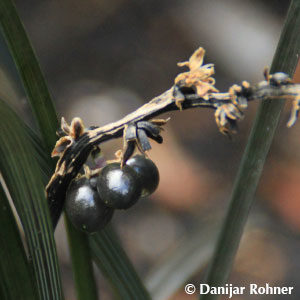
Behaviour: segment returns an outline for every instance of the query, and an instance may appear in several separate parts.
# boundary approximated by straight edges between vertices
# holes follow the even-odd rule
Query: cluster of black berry
[[[141,155],[136,155],[127,161],[125,165],[121,168],[120,163],[111,163],[102,168],[99,174],[90,177],[86,176],[82,176],[74,179],[67,190],[65,208],[67,214],[72,223],[75,227],[88,233],[96,232],[103,228],[112,218],[115,209],[127,209],[136,203],[139,198],[147,196],[154,192],[158,185],[159,181],[159,173],[157,168],[153,161]]]

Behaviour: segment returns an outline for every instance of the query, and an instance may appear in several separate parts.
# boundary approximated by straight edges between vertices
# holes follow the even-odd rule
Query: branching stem
[[[300,85],[292,83],[285,73],[277,73],[271,75],[265,70],[265,80],[254,86],[245,81],[240,85],[234,85],[225,93],[220,93],[213,85],[215,80],[210,76],[214,74],[213,64],[203,65],[204,48],[199,48],[191,57],[189,61],[181,64],[189,67],[190,71],[179,74],[175,80],[175,84],[168,90],[123,118],[117,121],[102,127],[95,126],[85,129],[80,118],[74,118],[70,126],[62,119],[61,128],[59,133],[60,137],[53,151],[51,156],[59,156],[55,172],[46,188],[47,195],[50,206],[54,228],[57,224],[63,205],[66,191],[71,181],[78,173],[92,151],[98,148],[101,143],[115,138],[124,137],[124,148],[122,152],[122,159],[123,163],[129,158],[136,145],[143,153],[151,148],[147,136],[161,143],[163,138],[158,134],[166,121],[153,119],[161,114],[171,111],[205,107],[214,109],[216,122],[221,132],[228,135],[235,131],[237,122],[243,117],[243,112],[249,101],[257,100],[261,101],[270,98],[289,98],[294,99],[291,118],[287,126],[292,126],[296,120],[299,108],[300,94]],[[146,134],[139,135],[140,130]]]

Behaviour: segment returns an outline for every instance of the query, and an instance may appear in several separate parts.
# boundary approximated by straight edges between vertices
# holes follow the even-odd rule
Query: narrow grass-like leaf
[[[27,36],[12,1],[10,0],[0,0],[0,21],[3,33],[6,39],[19,72],[26,92],[39,126],[42,138],[49,154],[56,140],[55,132],[58,126],[55,110],[49,94],[48,89],[36,58]],[[131,298],[123,298],[125,299],[149,299],[148,294],[123,250],[114,238],[107,236],[110,246],[105,247],[107,258],[110,258],[112,253],[123,258],[120,265],[116,260],[111,260],[108,266],[113,270],[118,270],[118,277],[123,277],[122,271],[127,270],[128,279],[126,289],[130,291],[136,291],[138,295],[144,296],[141,298],[136,298],[134,293]],[[71,243],[73,252],[72,257],[76,258],[76,262],[73,262],[73,267],[80,267],[89,255],[86,247],[75,246],[76,241],[82,240],[80,234],[76,237],[73,233],[70,238],[75,238],[75,240]],[[76,283],[77,289],[81,283],[81,280],[93,280],[91,272],[88,278],[78,278]],[[93,246],[103,241],[100,233],[98,238],[89,238],[94,241]],[[99,263],[99,252],[95,246],[95,250],[94,255]],[[102,256],[100,260],[105,260],[106,256]],[[80,269],[74,272],[79,274]],[[122,286],[114,286],[117,289]],[[82,262],[79,261],[82,256]],[[76,255],[74,251],[78,252]]]
[[[0,258],[0,299],[5,300],[13,300],[17,299],[32,300],[37,300],[38,297],[33,274],[31,267],[28,262],[17,225],[7,197],[2,186],[0,184]]]
[[[0,22],[2,31],[18,70],[27,96],[43,137],[46,147],[49,152],[55,143],[56,138],[55,133],[57,129],[58,125],[56,114],[47,86],[43,75],[40,69],[40,67],[30,43],[12,0],[0,0]]]
[[[126,254],[120,245],[117,237],[113,230],[109,226],[97,234],[90,236],[90,244],[94,260],[110,283],[117,297],[123,300],[138,300],[142,299],[144,300],[151,299],[148,293],[130,262]]]
[[[67,229],[69,242],[69,246],[72,260],[73,268],[73,274],[76,285],[77,300],[97,300],[98,298],[97,286],[94,279],[90,280],[90,276],[93,276],[93,269],[92,260],[89,247],[87,235],[78,231],[70,222],[65,216],[65,224]]]
[[[0,27],[18,71],[31,108],[41,134],[41,140],[45,147],[44,151],[50,156],[50,154],[56,142],[56,131],[58,127],[58,122],[55,109],[46,83],[44,77],[33,49],[27,36],[25,30],[14,5],[13,0],[0,0]],[[62,206],[60,202],[53,202],[49,203],[51,215],[55,210],[55,213],[60,215],[62,210]],[[54,159],[52,162],[52,169],[54,169]]]
[[[24,229],[25,234],[30,256],[33,263],[34,272],[40,299],[62,299],[62,292],[55,245],[52,226],[44,193],[44,189],[41,177],[41,173],[35,157],[35,150],[26,138],[26,134],[24,128],[17,115],[2,101],[0,101],[0,165],[3,176],[13,200]]]
[[[44,186],[46,185],[51,177],[53,171],[51,158],[47,154],[47,153],[39,136],[29,127],[23,122],[22,123],[26,133],[25,137],[32,145],[37,155],[36,154],[36,159],[42,173],[42,179]]]
[[[93,300],[97,299],[96,284],[93,276],[92,263],[88,247],[88,242],[87,237],[80,232],[73,228],[68,228],[70,248],[72,259],[72,263],[74,268],[76,287],[78,296],[78,300],[82,299],[87,300]],[[31,143],[36,153],[35,157],[38,163],[41,174],[41,179],[44,185],[49,180],[51,173],[51,158],[45,154],[44,148],[39,137],[28,127],[20,120],[21,125],[24,129],[24,138]],[[10,108],[6,104],[2,102],[3,106],[4,106],[8,109]]]
[[[165,254],[165,260],[159,260],[146,279],[146,285],[150,293],[153,300],[163,300],[168,299],[190,278],[197,272],[206,266],[210,258],[216,238],[216,234],[217,230],[216,226],[219,222],[212,220],[204,226],[202,224],[193,229],[189,234],[182,239],[176,248],[169,251]]]
[[[0,20],[2,31],[5,37],[18,70],[35,118],[39,127],[46,152],[51,153],[52,149],[55,144],[56,138],[56,131],[58,127],[58,122],[54,106],[43,75],[41,71],[40,67],[15,7],[11,0],[4,0],[0,2]],[[72,263],[75,275],[75,283],[78,295],[80,295],[80,299],[91,300],[96,299],[95,288],[95,283],[93,275],[92,268],[86,268],[84,274],[81,274],[83,265],[91,265],[87,239],[81,233],[74,229],[69,229],[69,241],[72,247],[71,252],[74,259]],[[45,159],[42,159],[38,162],[42,163]],[[84,241],[86,246],[81,245]],[[49,161],[51,166],[54,163]],[[82,277],[78,276],[80,273]]]
[[[223,286],[227,279],[231,269],[239,244],[248,215],[252,206],[257,185],[260,178],[264,163],[272,141],[279,119],[284,102],[283,100],[268,101],[261,103],[243,156],[233,189],[232,196],[227,214],[216,246],[206,282],[211,286]],[[295,0],[291,3],[281,36],[273,61],[271,69],[271,73],[278,71],[285,72],[292,76],[296,67],[300,52],[300,0]],[[200,299],[217,299],[218,295],[205,294],[201,296]]]

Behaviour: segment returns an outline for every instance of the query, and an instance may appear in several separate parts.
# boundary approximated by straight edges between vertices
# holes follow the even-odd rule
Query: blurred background
[[[81,117],[86,125],[102,125],[120,118],[171,87],[176,75],[183,70],[177,67],[177,62],[185,61],[199,45],[207,49],[205,63],[214,63],[216,72],[216,87],[221,91],[226,91],[230,85],[246,80],[253,84],[263,80],[262,71],[265,66],[270,66],[290,1],[268,0],[223,1],[205,0],[199,1],[159,0],[88,0],[84,1],[58,0],[16,0],[16,5],[36,52],[53,96],[59,116],[64,116],[69,122],[74,117]],[[163,134],[164,144],[160,145],[154,144],[150,156],[159,168],[161,178],[158,190],[150,197],[141,201],[129,210],[115,213],[113,222],[128,254],[155,299],[196,299],[197,295],[191,296],[185,295],[183,282],[198,284],[202,282],[218,228],[226,211],[236,173],[258,104],[251,103],[239,128],[239,132],[231,140],[219,133],[211,110],[202,109],[180,112],[168,113],[163,117],[171,117]],[[300,293],[299,269],[300,265],[300,185],[300,144],[299,123],[289,131],[286,126],[291,103],[287,103],[260,182],[255,202],[230,280],[234,285],[245,286],[249,283],[294,286],[294,292],[288,299],[299,299]],[[34,126],[26,100],[15,69],[2,37],[0,41],[0,96],[10,102],[14,108],[30,125]],[[62,270],[66,299],[75,299],[69,256],[63,224],[61,221],[56,236]],[[101,299],[113,299],[112,292],[102,276],[96,270]],[[102,148],[107,159],[113,158],[115,151],[121,148],[121,140],[108,142]],[[269,296],[250,296],[246,294],[232,299],[264,299]],[[271,299],[283,298],[275,295]]]

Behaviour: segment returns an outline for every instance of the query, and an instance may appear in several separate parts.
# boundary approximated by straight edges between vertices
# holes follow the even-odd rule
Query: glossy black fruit
[[[159,173],[158,169],[152,160],[149,159],[142,155],[135,155],[135,156],[128,160],[126,164],[133,168],[139,177],[142,187],[142,192],[141,196],[144,197],[149,195],[155,191],[159,183]]]
[[[111,163],[103,168],[100,173],[98,178],[97,187],[98,192],[101,198],[107,206],[118,209],[126,209],[132,206],[137,202],[141,195],[141,185],[138,177],[135,171],[130,167],[125,165],[121,170],[119,163]]]
[[[96,232],[105,227],[106,224],[111,220],[113,213],[113,209],[106,206],[100,198],[96,188],[93,188],[95,179],[93,178],[91,181],[85,177],[81,177],[81,178],[73,180],[68,188],[66,196],[65,209],[68,216],[73,225],[77,228],[88,233]]]

